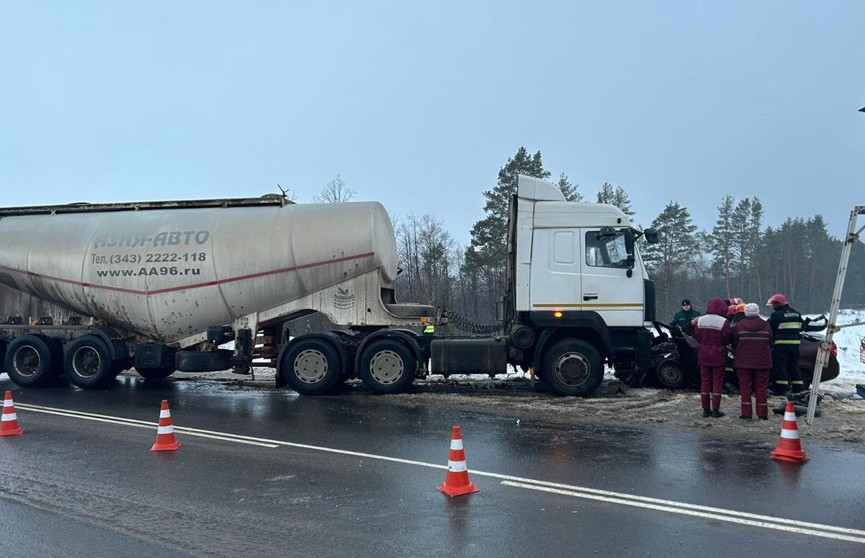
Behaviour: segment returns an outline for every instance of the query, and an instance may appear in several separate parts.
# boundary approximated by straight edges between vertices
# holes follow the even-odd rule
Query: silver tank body
[[[0,282],[16,290],[108,322],[157,341],[169,342],[202,332],[209,326],[226,324],[239,317],[266,310],[378,268],[383,288],[392,288],[397,270],[396,245],[392,225],[383,205],[373,202],[332,204],[296,204],[253,207],[217,207],[13,216],[0,218]]]

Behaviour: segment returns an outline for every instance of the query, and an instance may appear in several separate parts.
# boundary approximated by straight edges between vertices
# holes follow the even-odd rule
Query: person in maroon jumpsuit
[[[732,326],[732,343],[734,350],[734,367],[738,378],[741,395],[741,419],[752,420],[751,394],[753,389],[756,402],[756,414],[758,419],[768,420],[767,394],[770,371],[772,367],[772,328],[759,314],[759,305],[751,303],[746,305],[744,311],[745,317]]]
[[[701,374],[701,402],[703,411],[702,416],[720,418],[726,414],[720,410],[720,404],[727,358],[727,347],[730,343],[731,337],[730,325],[726,318],[727,305],[720,297],[709,300],[705,315],[695,319],[693,337],[700,343],[697,359]]]

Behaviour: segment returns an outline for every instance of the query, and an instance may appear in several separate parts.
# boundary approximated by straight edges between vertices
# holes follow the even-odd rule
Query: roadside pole
[[[861,206],[855,206],[851,213],[847,233],[842,248],[838,272],[830,306],[830,313],[828,319],[827,333],[823,342],[819,347],[811,384],[811,392],[806,417],[806,421],[809,426],[813,425],[813,421],[817,403],[817,396],[823,368],[827,364],[831,345],[834,333],[844,327],[858,324],[859,322],[842,326],[836,326],[836,319],[839,308],[850,255],[853,246],[859,239],[859,235],[865,226],[855,231],[857,216],[865,214],[865,205]]]

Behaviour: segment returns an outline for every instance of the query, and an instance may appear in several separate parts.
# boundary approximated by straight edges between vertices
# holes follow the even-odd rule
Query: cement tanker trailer
[[[648,278],[635,240],[658,241],[655,232],[633,229],[626,215],[611,205],[567,202],[556,185],[522,175],[509,207],[506,297],[501,301],[501,330],[483,337],[441,335],[447,314],[425,305],[396,303],[394,292],[397,270],[396,244],[391,222],[379,203],[293,204],[278,196],[247,199],[60,206],[0,209],[0,321],[0,351],[5,372],[20,386],[40,386],[64,375],[72,384],[86,388],[106,385],[130,365],[146,379],[165,378],[175,371],[248,370],[261,358],[277,369],[277,383],[307,395],[327,393],[344,380],[359,378],[375,393],[398,393],[425,374],[505,373],[509,364],[533,371],[555,394],[588,396],[602,383],[605,363],[618,369],[647,370],[651,363],[652,335],[645,326],[654,320],[654,284]],[[233,351],[218,348],[233,339]],[[327,317],[314,326],[310,316]]]
[[[3,370],[20,386],[41,386],[62,375],[78,387],[100,387],[112,382],[119,372],[133,366],[144,378],[163,378],[175,371],[249,370],[253,358],[275,359],[288,340],[280,325],[295,317],[321,309],[333,323],[352,328],[423,325],[433,313],[429,306],[393,304],[393,288],[397,268],[395,238],[385,209],[376,202],[297,205],[278,197],[244,199],[116,204],[90,204],[0,209],[0,299]],[[320,340],[338,347],[345,345],[340,333],[321,332]],[[311,378],[292,373],[294,381],[314,384],[317,373]],[[234,339],[235,351],[219,350],[218,346]],[[297,366],[315,357],[303,352]]]

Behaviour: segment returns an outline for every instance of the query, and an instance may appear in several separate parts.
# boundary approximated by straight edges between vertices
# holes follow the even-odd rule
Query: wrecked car
[[[616,370],[616,377],[631,387],[650,386],[671,389],[686,389],[699,388],[700,374],[697,364],[697,351],[699,344],[694,338],[682,332],[680,328],[670,329],[667,325],[660,322],[653,322],[655,336],[653,342],[650,370],[639,373],[632,370]],[[807,387],[812,379],[819,348],[825,338],[822,334],[814,332],[826,329],[826,319],[824,315],[809,321],[808,330],[800,333],[799,368]],[[833,342],[830,347],[829,359],[821,374],[821,383],[837,378],[840,372],[836,346]],[[729,357],[725,382],[738,387],[738,379],[733,368],[731,352]]]

